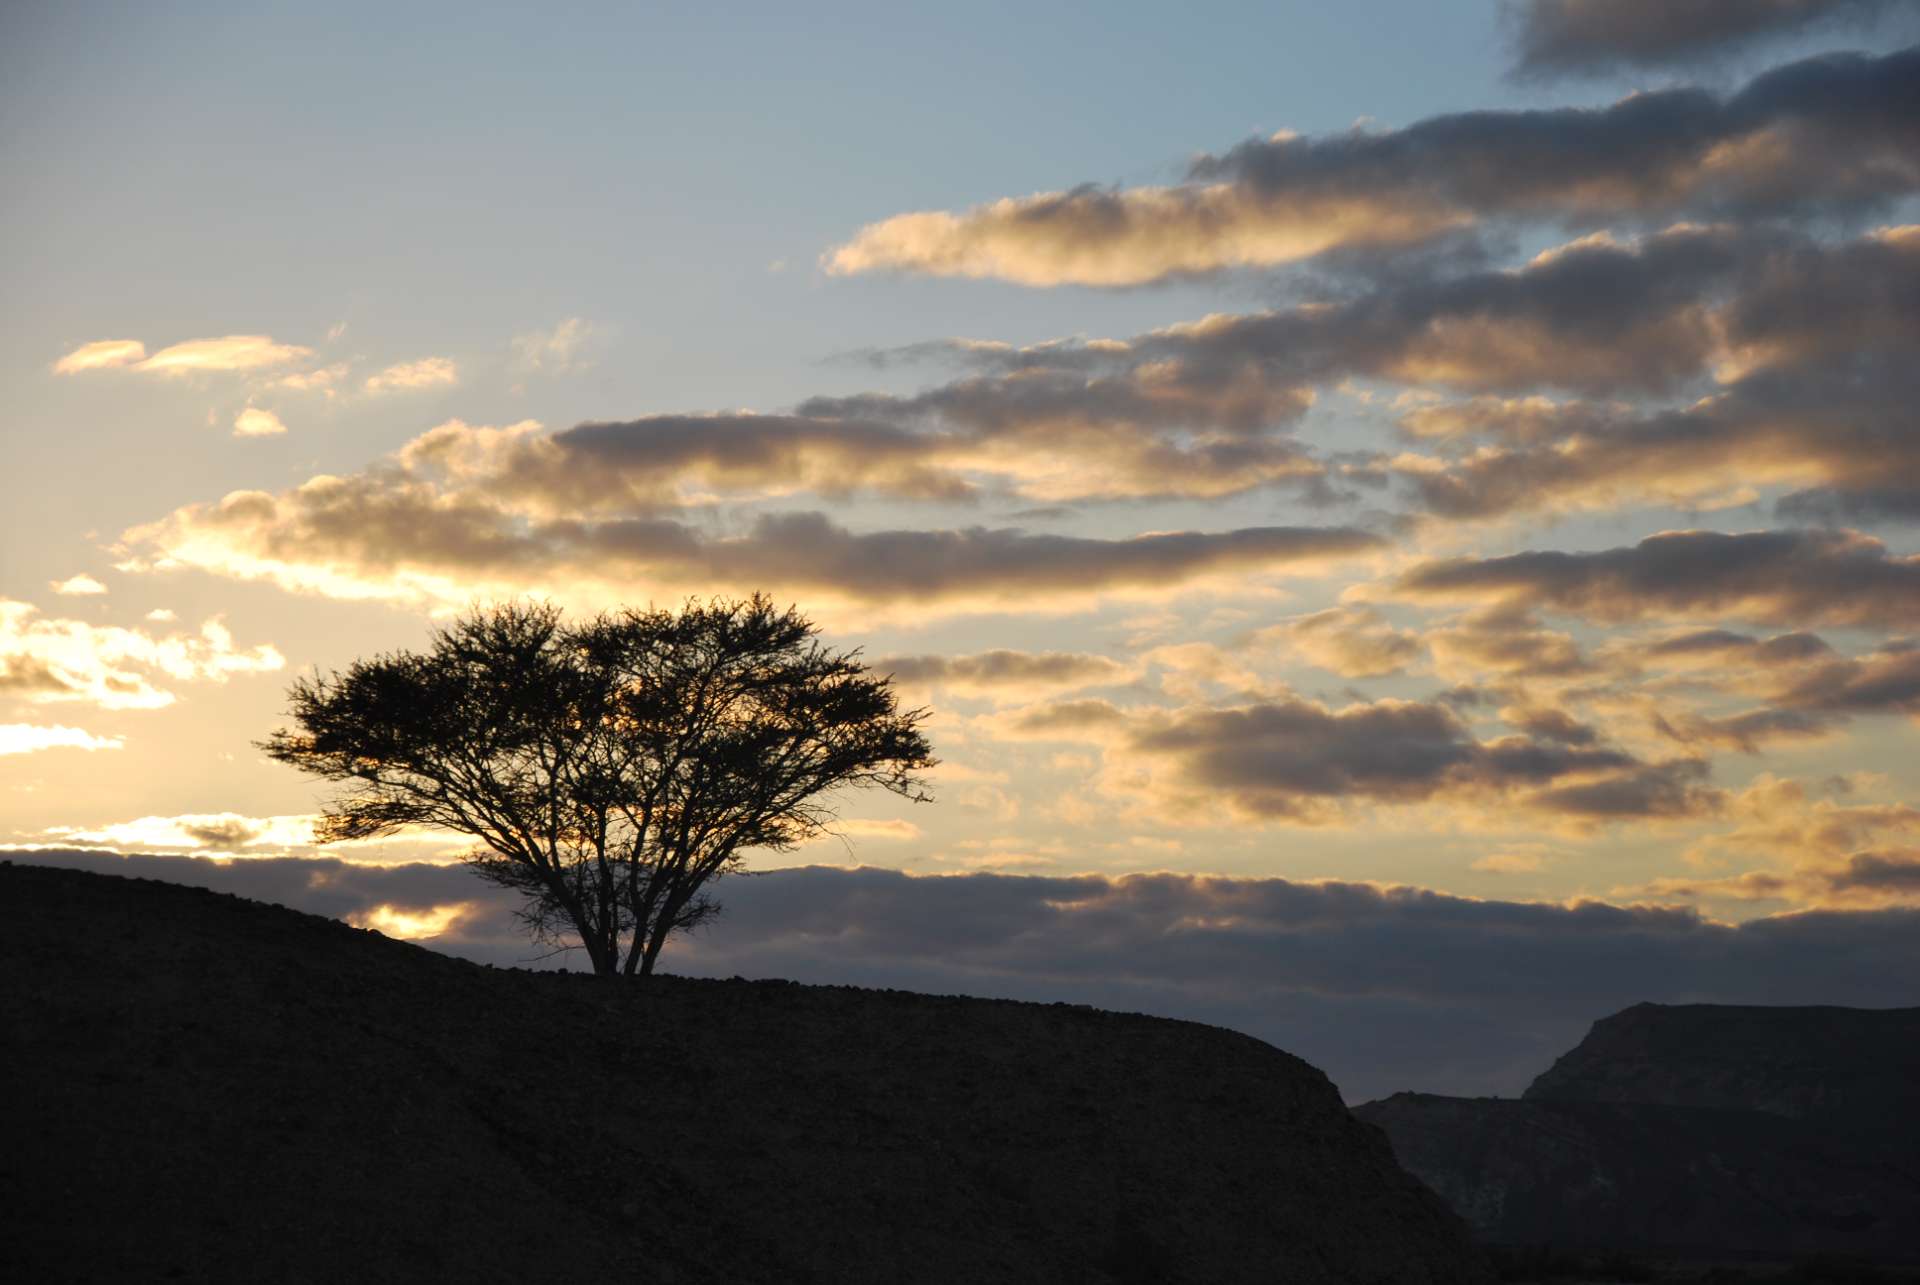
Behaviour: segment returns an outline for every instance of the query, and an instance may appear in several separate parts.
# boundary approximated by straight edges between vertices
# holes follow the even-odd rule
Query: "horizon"
[[[666,949],[667,971],[781,967],[804,979],[1101,1002],[1233,1026],[1326,1065],[1342,1088],[1511,1093],[1540,1050],[1639,998],[1912,1006],[1920,891],[1920,462],[1910,355],[1920,331],[1920,10],[1876,0],[1736,12],[1692,28],[1637,0],[1597,17],[1538,0],[1445,7],[1375,0],[1337,16],[1316,5],[903,12],[582,8],[564,21],[505,8],[294,12],[210,2],[165,15],[101,5],[18,4],[0,18],[0,144],[17,196],[0,210],[0,383],[12,484],[0,527],[0,856],[280,892],[446,952],[499,962],[514,940],[506,904],[457,863],[471,841],[433,832],[321,847],[311,831],[327,791],[261,754],[294,678],[408,648],[469,604],[532,596],[579,613],[765,590],[929,708],[933,803],[848,793],[837,837],[750,860],[791,895],[743,879],[718,886],[727,919]]]

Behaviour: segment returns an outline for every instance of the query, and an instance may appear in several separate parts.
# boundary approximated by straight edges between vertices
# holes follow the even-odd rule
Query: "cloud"
[[[0,755],[24,754],[57,748],[74,748],[86,750],[119,749],[123,747],[123,738],[116,736],[105,737],[97,736],[80,729],[62,725],[47,726],[16,723],[0,724]]]
[[[1897,1005],[1911,1002],[1910,979],[1920,964],[1920,916],[1910,909],[1792,914],[1730,926],[1681,908],[1477,900],[1414,887],[1162,874],[1061,877],[990,874],[919,878],[888,870],[802,867],[718,885],[725,912],[712,926],[669,947],[662,966],[678,975],[767,977],[1100,1006],[1218,1024],[1262,1038],[1327,1070],[1351,1103],[1399,1090],[1512,1095],[1582,1037],[1591,1021],[1636,1002]],[[512,900],[457,866],[353,866],[340,861],[143,857],[54,850],[12,852],[13,859],[181,882],[379,926],[371,916],[383,906],[400,932],[438,931],[433,948],[497,964],[527,963],[535,953],[511,921]]]
[[[400,391],[415,391],[428,388],[449,386],[457,383],[459,376],[457,364],[447,357],[429,357],[390,366],[365,380],[364,387],[367,392],[376,394]]]
[[[149,816],[97,826],[53,826],[43,832],[47,842],[106,846],[129,851],[203,851],[220,854],[240,853],[255,848],[278,856],[290,850],[315,848],[314,825],[318,818],[310,814],[256,817],[230,812],[169,816]]]
[[[899,442],[922,466],[1004,478],[1015,495],[1038,503],[1061,503],[1087,499],[1218,498],[1278,482],[1318,478],[1322,470],[1301,447],[1288,442],[1248,440],[1295,424],[1313,404],[1313,393],[1302,382],[1247,361],[1231,372],[1195,370],[1176,361],[1132,360],[1113,373],[1088,373],[1078,368],[1087,353],[1111,353],[1109,349],[1055,347],[1046,356],[1060,356],[1059,368],[1048,368],[1045,356],[1014,371],[957,380],[909,397],[874,394],[809,398],[797,407],[798,414],[818,421],[916,428]]]
[[[148,357],[144,344],[137,340],[103,340],[84,345],[54,363],[56,374],[73,374],[87,371],[123,368],[149,374],[183,376],[197,373],[247,371],[281,365],[312,356],[312,348],[280,343],[265,335],[232,335],[186,341],[163,348]]]
[[[102,340],[86,344],[62,357],[54,364],[53,371],[57,374],[73,374],[85,371],[121,367],[141,361],[146,355],[145,345],[139,340]]]
[[[1484,395],[1463,404],[1413,403],[1400,425],[1424,443],[1490,436],[1508,447],[1561,447],[1577,438],[1600,437],[1632,417],[1613,402],[1560,404],[1532,393],[1553,389],[1610,399],[1682,392],[1712,380],[1731,391],[1699,407],[1689,424],[1727,423],[1727,432],[1748,420],[1799,422],[1799,456],[1812,461],[1787,478],[1825,480],[1836,475],[1819,461],[1851,457],[1856,467],[1867,435],[1885,448],[1900,440],[1887,424],[1845,430],[1851,416],[1885,418],[1911,392],[1904,355],[1920,340],[1920,315],[1910,302],[1920,283],[1920,232],[1905,226],[1830,245],[1771,227],[1679,226],[1631,241],[1590,236],[1536,255],[1516,268],[1397,283],[1335,301],[1319,301],[1259,313],[1214,315],[1119,340],[1056,340],[1019,348],[958,340],[866,355],[882,365],[907,360],[945,359],[982,372],[912,395],[815,398],[800,405],[804,415],[860,419],[967,433],[990,443],[1032,432],[1044,440],[1066,435],[1077,450],[1120,438],[1120,430],[1174,440],[1176,434],[1214,434],[1227,444],[1292,427],[1309,410],[1319,389],[1363,377]],[[1707,463],[1794,430],[1763,421],[1725,442]],[[1620,451],[1656,449],[1644,429]],[[1821,453],[1822,435],[1847,439]]]
[[[903,214],[863,227],[851,240],[822,256],[826,270],[838,276],[892,270],[951,277],[996,278],[1031,286],[1075,285],[1137,286],[1173,275],[1216,271],[1222,267],[1289,263],[1349,244],[1399,244],[1424,239],[1464,220],[1411,206],[1403,209],[1329,193],[1302,194],[1279,209],[1234,185],[1214,184],[1112,191],[1091,187],[998,200],[957,214],[937,210]]]
[[[1505,874],[1534,873],[1544,868],[1545,860],[1541,853],[1530,851],[1512,851],[1489,854],[1470,863],[1470,869],[1484,873]]]
[[[1615,747],[1566,736],[1558,726],[1544,734],[1479,740],[1460,717],[1444,703],[1386,699],[1338,707],[1284,694],[1242,704],[1129,709],[1092,699],[1052,702],[998,715],[994,725],[1007,738],[1095,743],[1104,754],[1098,787],[1126,813],[1182,824],[1331,824],[1347,818],[1353,807],[1444,802],[1470,807],[1523,807],[1576,830],[1627,819],[1677,819],[1709,815],[1720,799],[1705,783],[1706,765],[1690,758],[1648,764]]]
[[[1710,745],[1733,749],[1755,755],[1774,742],[1820,740],[1836,734],[1839,720],[1829,716],[1788,709],[1758,709],[1722,717],[1704,716],[1688,712],[1652,715],[1656,729],[1679,743],[1691,746]]]
[[[1734,828],[1696,842],[1686,855],[1703,870],[1723,866],[1730,860],[1765,854],[1775,859],[1770,864],[1727,875],[1704,874],[1656,879],[1642,886],[1619,890],[1622,894],[1688,902],[1773,902],[1792,906],[1857,907],[1920,905],[1920,810],[1906,803],[1850,803],[1831,797],[1816,797],[1800,782],[1764,774],[1730,799],[1725,810]]]
[[[1629,643],[1612,648],[1615,656],[1637,664],[1679,671],[1687,684],[1758,697],[1763,707],[1718,716],[1665,708],[1651,714],[1656,731],[1686,744],[1718,744],[1754,754],[1771,742],[1818,740],[1835,735],[1854,715],[1920,714],[1920,649],[1910,640],[1890,638],[1863,656],[1842,656],[1816,634],[1797,632],[1759,639],[1719,628],[1682,633],[1649,643]]]
[[[226,812],[142,816],[126,820],[86,825],[58,825],[42,828],[35,837],[38,843],[148,855],[184,853],[221,859],[235,858],[253,861],[294,857],[325,856],[358,864],[396,865],[412,861],[456,862],[475,847],[472,837],[423,826],[408,826],[391,835],[322,844],[316,837],[319,814],[254,815]],[[876,823],[853,821],[840,823],[840,827],[865,836]],[[897,832],[871,829],[875,837],[898,838]],[[0,844],[0,852],[17,845]]]
[[[232,430],[235,437],[256,437],[280,435],[287,431],[286,426],[274,412],[263,408],[248,406],[237,414]]]
[[[107,594],[106,586],[93,577],[81,572],[63,581],[49,582],[52,591],[63,596],[93,596]]]
[[[335,396],[334,386],[344,381],[351,369],[347,362],[337,362],[324,367],[290,373],[274,379],[268,386],[272,388],[297,392],[320,392],[328,398]],[[334,336],[329,331],[329,339]]]
[[[1419,635],[1391,626],[1375,611],[1362,607],[1336,607],[1303,616],[1257,631],[1254,640],[1261,643],[1278,642],[1295,655],[1330,671],[1351,678],[1382,677],[1398,673],[1425,655]]]
[[[525,372],[552,375],[574,374],[589,369],[593,362],[584,356],[584,349],[597,338],[598,330],[593,324],[580,317],[562,319],[552,330],[531,332],[516,337],[511,345],[516,365]]]
[[[942,442],[926,440],[893,425],[855,418],[740,414],[663,415],[622,422],[591,422],[546,435],[531,421],[501,429],[477,428],[453,420],[410,442],[397,457],[403,467],[424,477],[441,477],[541,515],[639,513],[674,509],[716,498],[769,498],[808,490],[840,497],[867,490],[902,498],[964,500],[974,495],[974,486],[942,465]]]
[[[1794,709],[1845,714],[1898,712],[1920,717],[1920,645],[1905,640],[1864,657],[1854,658],[1833,657],[1813,666],[1776,697],[1779,703]]]
[[[891,675],[901,684],[944,688],[966,695],[1013,698],[1051,691],[1064,691],[1125,683],[1137,676],[1130,666],[1098,654],[1061,652],[1025,652],[1001,648],[973,654],[884,656],[868,662],[875,671]]]
[[[1920,340],[1920,311],[1912,303],[1920,284],[1920,229],[1899,226],[1831,247],[1791,239],[1742,246],[1724,298],[1698,297],[1692,306],[1711,342],[1694,348],[1681,366],[1710,362],[1722,389],[1683,408],[1642,411],[1621,405],[1484,397],[1461,403],[1417,405],[1403,416],[1402,428],[1450,455],[1404,455],[1389,463],[1427,511],[1446,518],[1484,518],[1539,511],[1616,510],[1625,505],[1663,504],[1711,508],[1753,502],[1768,487],[1801,488],[1777,506],[1786,517],[1899,521],[1920,519],[1920,441],[1908,428],[1909,410],[1920,390],[1909,354]],[[1633,392],[1627,380],[1617,380],[1612,393]]]
[[[37,703],[86,702],[104,709],[158,708],[173,703],[176,695],[160,683],[167,680],[223,682],[232,675],[277,671],[286,664],[279,651],[267,644],[244,650],[235,647],[231,633],[217,618],[204,623],[197,637],[175,632],[160,637],[142,630],[92,625],[80,620],[42,617],[31,604],[0,599],[0,691]]]
[[[1920,84],[1920,48],[1879,57],[1831,55],[1776,68],[1724,99],[1693,88],[1637,94],[1605,108],[1475,112],[1433,117],[1403,129],[1308,138],[1284,132],[1195,161],[1183,185],[1114,190],[1086,187],[999,200],[958,214],[938,211],[905,214],[874,223],[822,257],[827,270],[840,275],[887,270],[946,276],[997,278],[1028,285],[1138,285],[1180,274],[1292,263],[1338,249],[1383,249],[1423,242],[1492,220],[1590,225],[1610,221],[1868,209],[1920,189],[1914,84]]]
[[[161,349],[131,368],[142,372],[170,376],[182,376],[196,373],[247,371],[290,363],[313,355],[311,348],[279,343],[265,335],[231,335],[222,337],[187,341]]]
[[[1491,675],[1502,679],[1569,680],[1593,676],[1599,669],[1570,634],[1545,628],[1524,611],[1502,603],[1492,608],[1469,613],[1451,622],[1428,629],[1424,636],[1440,675],[1458,681],[1484,681]]]
[[[1893,556],[1881,542],[1851,531],[1794,530],[1729,533],[1696,530],[1659,533],[1631,546],[1590,553],[1530,552],[1495,558],[1462,557],[1421,563],[1398,577],[1386,593],[1414,601],[1526,604],[1602,622],[1707,614],[1791,625],[1899,627],[1920,623],[1920,556]]]
[[[1071,610],[1110,595],[1160,594],[1274,574],[1312,574],[1383,548],[1380,537],[1350,527],[1260,527],[1218,532],[1158,532],[1111,540],[1029,532],[1018,528],[852,531],[815,512],[762,513],[738,533],[713,535],[689,523],[648,516],[644,505],[620,509],[615,496],[579,504],[569,514],[548,516],[556,490],[545,480],[481,464],[475,478],[456,454],[423,473],[422,438],[391,462],[353,477],[320,476],[287,493],[233,492],[217,503],[191,505],[124,534],[131,569],[190,568],[332,596],[459,606],[486,594],[549,593],[587,604],[761,589],[824,609],[857,604],[908,611]]]
[[[1509,0],[1504,9],[1514,28],[1518,71],[1527,75],[1604,72],[1622,68],[1654,68],[1684,65],[1769,38],[1873,20],[1895,9],[1894,0]]]

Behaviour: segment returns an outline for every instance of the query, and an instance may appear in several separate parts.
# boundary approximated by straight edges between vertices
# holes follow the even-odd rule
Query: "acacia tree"
[[[467,860],[485,879],[526,895],[520,917],[538,939],[563,946],[575,934],[600,975],[649,975],[668,937],[718,913],[707,887],[755,848],[784,850],[827,830],[835,816],[825,796],[840,786],[878,786],[918,802],[928,799],[919,771],[936,763],[920,730],[926,710],[899,710],[889,678],[821,645],[811,622],[757,594],[747,601],[690,601],[682,611],[620,611],[569,625],[552,605],[517,603],[477,610],[435,634],[425,653],[398,652],[356,662],[346,672],[298,680],[289,691],[294,729],[280,729],[258,745],[271,757],[348,787],[322,814],[320,842],[370,838],[419,824],[461,832],[480,841]]]

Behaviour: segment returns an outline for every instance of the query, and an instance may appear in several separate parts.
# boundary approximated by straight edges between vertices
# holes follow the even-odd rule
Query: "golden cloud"
[[[73,374],[85,371],[122,367],[141,361],[146,355],[145,345],[139,340],[103,340],[85,344],[64,356],[55,363],[53,369],[55,374]]]

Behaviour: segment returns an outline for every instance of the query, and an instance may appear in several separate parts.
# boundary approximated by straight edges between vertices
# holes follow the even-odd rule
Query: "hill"
[[[1595,1023],[1587,1037],[1533,1082],[1520,1101],[1403,1093],[1355,1108],[1355,1114],[1385,1129],[1400,1160],[1442,1195],[1491,1244],[1628,1249],[1701,1257],[1728,1253],[1788,1257],[1817,1253],[1864,1255],[1887,1262],[1920,1259],[1920,1152],[1914,1149],[1920,1101],[1920,1010],[1640,1004]]]
[[[16,1233],[0,1243],[0,1275],[31,1280],[180,1279],[227,1281],[638,1279],[660,1282],[1446,1282],[1483,1279],[1461,1223],[1395,1163],[1380,1132],[1353,1119],[1319,1071],[1254,1039],[1201,1025],[1077,1008],[766,982],[658,979],[631,986],[588,976],[487,969],[331,921],[184,886],[1,863],[0,1053],[9,1069],[0,1193]]]

